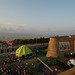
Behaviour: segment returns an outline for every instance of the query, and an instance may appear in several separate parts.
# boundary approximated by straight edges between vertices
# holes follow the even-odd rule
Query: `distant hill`
[[[15,39],[30,39],[35,38],[46,37],[50,37],[46,35],[38,35],[34,34],[22,33],[24,34],[20,33],[6,33],[0,32],[0,41],[11,41]]]

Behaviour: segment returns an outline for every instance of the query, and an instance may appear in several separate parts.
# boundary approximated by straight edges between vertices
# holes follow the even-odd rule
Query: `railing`
[[[17,48],[23,45],[25,45],[30,47],[34,46],[32,47],[37,46],[45,46],[49,44],[47,43],[43,43],[39,44],[21,44],[14,46],[7,46],[9,47],[6,46],[0,47],[0,49],[4,49],[13,48]]]
[[[3,54],[1,53],[6,53],[10,52],[15,51],[21,46],[24,44],[20,44],[21,45],[11,46],[6,47],[8,46],[0,47],[0,53]],[[41,44],[25,44],[25,45],[29,47],[32,51],[38,49],[47,48],[48,44],[49,43],[43,43]]]
[[[46,67],[52,72],[54,71],[47,65],[39,58],[36,59],[38,60]]]

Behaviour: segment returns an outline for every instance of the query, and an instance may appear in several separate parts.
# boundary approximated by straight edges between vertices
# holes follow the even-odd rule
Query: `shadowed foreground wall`
[[[50,57],[63,57],[65,55],[70,54],[70,53],[75,51],[75,40],[73,35],[68,35],[70,36],[62,36],[50,37],[49,41],[48,48],[46,56],[48,57],[52,56]],[[68,47],[68,48],[67,49],[67,47]]]

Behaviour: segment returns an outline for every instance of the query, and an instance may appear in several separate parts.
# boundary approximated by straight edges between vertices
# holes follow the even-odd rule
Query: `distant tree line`
[[[49,38],[46,38],[42,37],[40,38],[28,39],[16,39],[11,42],[14,42],[16,44],[28,44],[41,43],[48,43],[49,42]]]
[[[3,41],[0,41],[0,43],[3,43]]]

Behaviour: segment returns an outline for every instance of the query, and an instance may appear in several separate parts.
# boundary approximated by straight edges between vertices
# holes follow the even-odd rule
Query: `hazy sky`
[[[0,32],[6,32],[21,33],[26,33],[41,34],[62,35],[74,34],[75,36],[75,0],[0,0]]]

